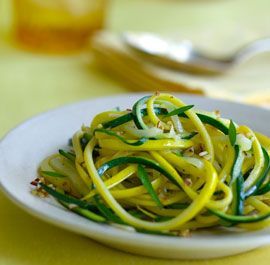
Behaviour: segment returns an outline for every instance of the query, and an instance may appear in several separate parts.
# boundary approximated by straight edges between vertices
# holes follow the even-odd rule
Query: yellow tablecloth
[[[109,77],[99,72],[91,62],[91,58],[81,55],[62,57],[50,57],[22,52],[11,46],[3,33],[0,42],[0,137],[17,124],[31,116],[54,107],[83,99],[112,94],[127,92],[126,88]],[[27,214],[13,204],[0,192],[0,264],[6,265],[63,264],[67,265],[76,264],[146,264],[151,265],[164,264],[258,264],[263,265],[269,264],[270,256],[270,246],[240,255],[216,260],[204,261],[174,261],[146,258],[125,253],[105,247],[91,240],[49,225]],[[243,15],[252,27],[263,27],[264,23],[258,24],[257,15],[252,16],[252,9],[259,5],[261,9],[260,17],[267,21],[269,9],[269,0],[247,1],[240,0],[230,1],[195,1],[151,0],[147,1],[139,0],[116,0],[112,2],[112,7],[109,17],[108,26],[117,32],[123,29],[165,31],[169,29],[188,28],[191,20],[194,25],[207,26],[211,21],[225,25],[231,25],[235,22],[241,6],[245,9],[246,4],[252,6]],[[7,12],[1,6],[0,0],[0,23],[8,24],[8,19],[3,19],[3,14]],[[209,14],[210,22],[204,21],[200,14]],[[234,10],[233,3],[237,6],[238,10]],[[223,17],[218,15],[223,9]],[[269,22],[264,26],[269,28]]]

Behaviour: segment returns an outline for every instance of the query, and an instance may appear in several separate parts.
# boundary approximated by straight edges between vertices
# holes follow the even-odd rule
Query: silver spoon
[[[164,66],[188,72],[200,74],[221,74],[227,71],[233,67],[247,60],[257,54],[264,52],[270,52],[270,37],[256,40],[245,45],[233,54],[227,57],[221,58],[214,57],[201,52],[195,49],[190,41],[185,40],[180,42],[173,41],[150,33],[134,33],[128,32],[123,34],[123,40],[129,47],[152,61]]]

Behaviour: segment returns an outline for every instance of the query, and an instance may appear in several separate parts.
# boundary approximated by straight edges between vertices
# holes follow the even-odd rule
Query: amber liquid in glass
[[[53,53],[64,53],[73,52],[79,50],[86,45],[90,36],[96,31],[104,27],[104,19],[106,10],[107,2],[106,0],[14,0],[14,32],[17,43],[24,48],[35,51]]]

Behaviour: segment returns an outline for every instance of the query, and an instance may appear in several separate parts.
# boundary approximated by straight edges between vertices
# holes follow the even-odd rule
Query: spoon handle
[[[234,62],[239,63],[243,62],[260,53],[266,52],[270,52],[270,37],[266,38],[259,39],[245,45],[237,51],[233,58]]]

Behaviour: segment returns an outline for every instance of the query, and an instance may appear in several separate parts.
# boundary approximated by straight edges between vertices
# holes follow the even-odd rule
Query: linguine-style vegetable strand
[[[68,151],[59,150],[59,154],[55,154],[45,159],[40,166],[39,173],[42,178],[40,184],[41,188],[75,213],[97,222],[115,223],[131,226],[140,232],[163,233],[176,235],[187,229],[193,230],[221,226],[237,226],[242,229],[259,229],[270,225],[270,161],[269,157],[270,139],[246,126],[238,125],[231,120],[220,118],[218,112],[203,112],[195,109],[194,105],[187,105],[173,95],[156,93],[142,98],[135,103],[130,111],[108,111],[98,114],[93,120],[90,126],[83,126],[72,138],[72,145]]]

